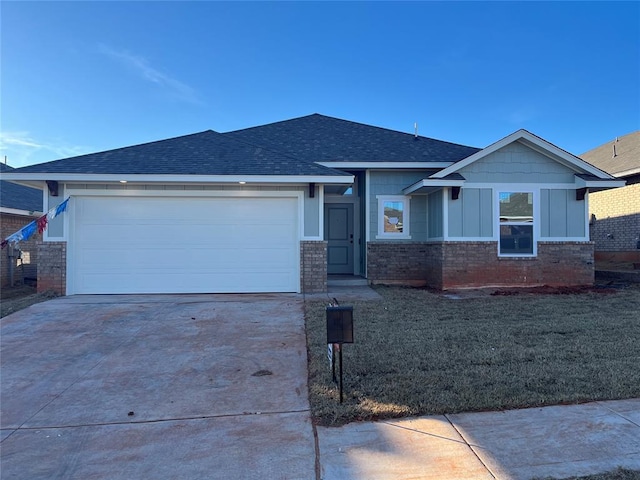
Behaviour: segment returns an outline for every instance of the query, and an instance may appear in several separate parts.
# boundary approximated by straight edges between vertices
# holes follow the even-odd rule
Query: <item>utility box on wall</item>
[[[327,344],[333,344],[354,343],[353,336],[353,306],[330,306],[326,308],[327,324]]]

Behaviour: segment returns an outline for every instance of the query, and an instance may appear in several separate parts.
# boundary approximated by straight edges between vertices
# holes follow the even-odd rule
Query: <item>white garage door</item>
[[[263,197],[256,198],[220,197],[207,198],[87,197],[76,197],[70,249],[70,293],[83,294],[106,293],[221,293],[260,292],[297,292],[299,288],[299,250],[297,198]]]

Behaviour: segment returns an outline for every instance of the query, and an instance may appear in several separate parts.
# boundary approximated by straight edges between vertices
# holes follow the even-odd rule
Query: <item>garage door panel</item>
[[[297,217],[297,198],[217,198],[93,197],[77,197],[76,203],[73,245],[74,293],[194,293],[217,292],[276,292],[299,291],[299,245]]]

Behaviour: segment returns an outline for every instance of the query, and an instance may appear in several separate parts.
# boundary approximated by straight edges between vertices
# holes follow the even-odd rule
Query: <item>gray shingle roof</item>
[[[334,161],[339,162],[456,162],[476,153],[480,149],[419,136],[415,138],[413,134],[405,133],[317,114],[306,116],[260,126],[229,132],[224,135],[282,152],[310,162]]]
[[[619,137],[609,142],[580,155],[582,159],[602,170],[616,177],[620,173],[640,168],[640,130],[632,133]],[[614,153],[614,145],[615,147],[615,156]]]
[[[42,192],[39,190],[12,183],[8,181],[0,180],[0,207],[9,208],[20,210],[38,212],[42,211]],[[0,173],[13,171],[16,170],[7,165],[0,163]]]
[[[301,160],[286,154],[280,153],[261,146],[255,146],[216,132],[209,130],[199,133],[96,153],[63,159],[16,169],[15,173],[69,173],[92,174],[152,174],[185,175],[317,175],[325,176],[346,175],[342,172]]]

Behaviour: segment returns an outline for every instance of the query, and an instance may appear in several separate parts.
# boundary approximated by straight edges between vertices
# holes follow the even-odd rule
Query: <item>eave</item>
[[[414,194],[428,194],[445,187],[454,187],[459,188],[463,186],[466,180],[460,175],[456,175],[456,178],[438,179],[431,178],[423,179],[403,189],[403,194],[407,195]]]
[[[399,170],[410,169],[441,169],[446,168],[454,164],[454,162],[338,162],[325,161],[321,162],[315,162],[316,164],[330,168],[341,170],[364,170],[387,169]]]
[[[353,175],[215,175],[183,175],[161,174],[88,174],[66,173],[8,173],[3,175],[4,180],[22,184],[29,184],[36,181],[38,186],[42,188],[41,182],[46,180],[64,183],[110,183],[114,182],[139,183],[186,184],[237,184],[241,182],[248,184],[254,184],[285,185],[290,184],[301,185],[311,183],[321,184],[348,185],[352,184],[354,180]]]
[[[0,213],[21,216],[36,217],[40,217],[43,213],[39,211],[31,211],[20,209],[5,207],[0,207]]]

